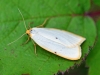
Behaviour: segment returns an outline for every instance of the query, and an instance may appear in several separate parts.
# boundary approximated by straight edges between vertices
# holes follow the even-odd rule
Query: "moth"
[[[81,58],[82,52],[81,54],[81,49],[80,45],[86,40],[85,38],[80,36],[67,31],[62,30],[58,29],[50,28],[42,28],[38,27],[30,28],[29,31],[26,27],[26,25],[22,14],[20,10],[18,9],[23,19],[26,30],[26,33],[25,34],[28,34],[31,39],[35,41],[34,42],[44,49],[50,52],[66,59],[73,60],[77,60]],[[16,41],[21,38],[24,34],[23,35],[21,37],[14,41],[10,43],[10,44]],[[44,25],[47,19],[46,19],[42,25]]]

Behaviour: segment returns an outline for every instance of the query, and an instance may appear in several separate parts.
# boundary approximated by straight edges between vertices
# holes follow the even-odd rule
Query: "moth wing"
[[[69,48],[62,44],[51,40],[52,39],[49,39],[41,35],[40,36],[37,32],[37,34],[31,34],[31,38],[41,47],[50,52],[62,57],[68,59],[72,60],[76,60],[80,59],[81,55],[81,50],[80,46],[76,46],[72,48]]]
[[[61,44],[65,45],[65,46],[70,48],[74,47],[78,45],[82,45],[80,44],[86,39],[82,37],[69,32],[61,30],[49,28],[33,28],[34,30],[38,32],[39,35],[44,36],[44,37],[49,39],[55,42],[61,43]]]

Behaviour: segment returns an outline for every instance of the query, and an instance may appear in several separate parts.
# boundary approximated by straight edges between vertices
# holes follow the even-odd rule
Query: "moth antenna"
[[[24,27],[25,25],[26,30],[28,30],[26,26],[26,24],[23,16],[19,8],[18,9],[18,10],[20,14],[21,15],[24,22]]]
[[[10,45],[18,40],[26,34],[25,32],[24,34],[19,37],[19,38],[12,42],[7,45]]]

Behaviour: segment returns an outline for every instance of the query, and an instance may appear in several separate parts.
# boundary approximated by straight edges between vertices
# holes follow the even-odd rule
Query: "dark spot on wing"
[[[57,36],[56,39],[58,39]]]
[[[53,52],[56,54],[58,52]]]

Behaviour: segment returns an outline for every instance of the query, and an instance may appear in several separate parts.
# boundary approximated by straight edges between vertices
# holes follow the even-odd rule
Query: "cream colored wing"
[[[71,48],[76,46],[81,45],[81,43],[86,39],[82,37],[69,32],[61,30],[49,28],[33,28],[34,31],[38,33],[38,35],[44,36],[43,37],[58,43],[65,45],[67,47]]]

